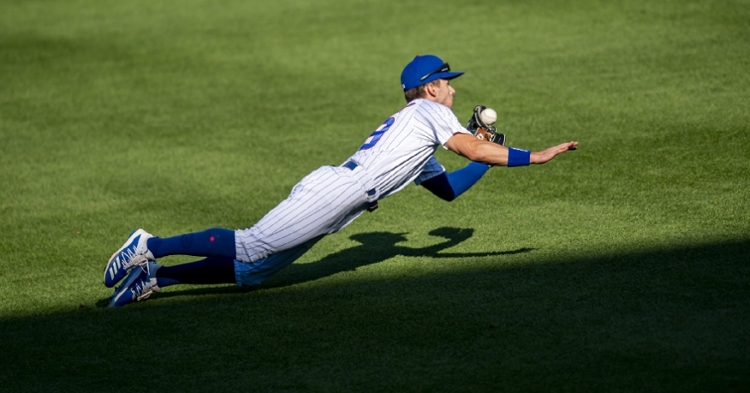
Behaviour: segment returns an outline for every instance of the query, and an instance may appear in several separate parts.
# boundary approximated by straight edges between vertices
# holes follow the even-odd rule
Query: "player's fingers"
[[[558,150],[558,154],[569,150],[576,150],[577,148],[578,143],[574,141],[573,142],[569,142],[561,144],[555,147],[557,152]]]
[[[577,142],[567,142],[554,147],[549,150],[551,150],[550,152],[552,156],[555,156],[563,153],[570,150],[576,150],[577,146]]]

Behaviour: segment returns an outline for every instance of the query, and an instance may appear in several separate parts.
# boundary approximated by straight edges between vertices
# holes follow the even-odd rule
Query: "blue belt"
[[[347,161],[347,162],[342,165],[342,166],[351,170],[354,170],[358,165],[356,162],[352,161]]]
[[[353,170],[359,166],[356,162],[350,160],[346,162],[341,166],[352,170]],[[371,212],[378,208],[378,202],[376,199],[375,201],[369,202],[368,203],[367,211]],[[367,191],[367,195],[371,197],[375,195],[376,193],[376,189],[372,189]]]

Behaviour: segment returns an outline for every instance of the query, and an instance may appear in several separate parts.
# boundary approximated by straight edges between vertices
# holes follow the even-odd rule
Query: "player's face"
[[[452,109],[453,101],[453,97],[455,93],[455,89],[450,85],[450,80],[440,79],[440,83],[436,90],[435,101],[444,105],[447,107]]]

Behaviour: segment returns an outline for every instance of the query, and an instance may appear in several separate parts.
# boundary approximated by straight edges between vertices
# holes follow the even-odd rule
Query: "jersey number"
[[[390,117],[367,138],[365,142],[360,148],[359,150],[366,150],[374,147],[386,131],[388,131],[395,121],[395,117]]]

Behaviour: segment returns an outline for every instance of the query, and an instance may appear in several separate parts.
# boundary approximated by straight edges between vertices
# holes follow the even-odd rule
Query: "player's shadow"
[[[262,287],[267,288],[282,287],[316,280],[346,271],[352,271],[364,266],[375,264],[399,256],[446,258],[480,257],[506,255],[532,251],[531,247],[508,251],[495,251],[479,253],[460,253],[440,252],[446,249],[455,246],[468,239],[473,235],[474,230],[469,228],[460,228],[442,227],[429,232],[429,235],[444,238],[443,242],[430,246],[415,248],[399,245],[399,243],[406,241],[405,233],[375,232],[354,234],[349,238],[361,244],[329,255],[315,262],[300,264],[292,264]]]

